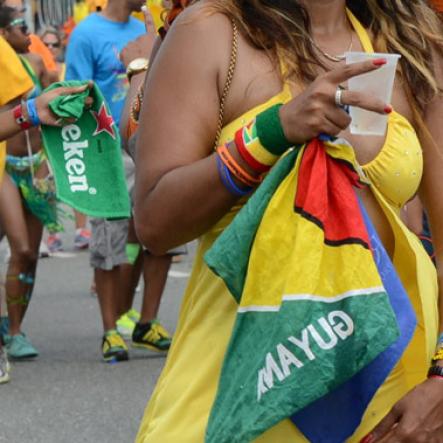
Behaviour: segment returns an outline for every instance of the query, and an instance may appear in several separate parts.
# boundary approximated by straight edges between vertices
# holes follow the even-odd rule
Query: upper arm
[[[42,57],[38,54],[34,53],[30,53],[27,55],[32,62],[35,67],[35,70],[37,74],[43,88],[44,89],[48,87],[52,82],[51,77],[44,63],[44,61]]]
[[[205,15],[201,7],[195,6],[184,12],[177,20],[170,30],[158,53],[147,77],[144,103],[140,119],[139,137],[137,151],[137,186],[145,191],[153,188],[159,179],[169,171],[192,163],[209,155],[212,150],[216,133],[219,108],[219,74],[224,65],[224,58],[229,63],[231,29],[229,20],[223,14]]]
[[[94,80],[94,61],[92,44],[88,38],[82,35],[75,35],[75,30],[67,47],[66,62],[66,80]]]
[[[424,172],[420,191],[420,195],[429,216],[433,237],[435,243],[437,258],[440,257],[440,261],[443,265],[443,127],[442,123],[443,107],[443,96],[439,95],[432,100],[426,107],[424,118],[425,125],[427,130],[422,131],[420,139],[422,143],[424,160]],[[443,86],[443,61],[440,55],[434,54],[437,79],[441,89]]]

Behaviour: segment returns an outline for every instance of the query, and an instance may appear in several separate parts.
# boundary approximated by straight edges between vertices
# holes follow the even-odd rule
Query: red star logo
[[[116,137],[116,134],[114,129],[115,123],[112,115],[108,114],[105,104],[103,102],[98,113],[94,111],[90,111],[97,123],[97,127],[93,135],[94,136],[98,135],[103,132],[108,133],[115,141]]]

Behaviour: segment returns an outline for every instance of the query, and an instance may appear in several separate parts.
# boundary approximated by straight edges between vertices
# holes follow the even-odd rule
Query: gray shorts
[[[126,247],[128,231],[128,219],[118,220],[108,220],[100,218],[90,218],[91,230],[91,240],[89,248],[90,252],[90,263],[92,267],[104,270],[111,270],[115,267],[128,262],[126,251]]]
[[[123,152],[123,159],[125,174],[126,182],[130,198],[131,206],[132,208],[133,206],[134,198],[135,176],[135,165],[133,161],[129,155],[124,151]]]

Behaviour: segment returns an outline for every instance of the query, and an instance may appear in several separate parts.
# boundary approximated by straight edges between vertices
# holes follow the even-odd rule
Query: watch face
[[[133,70],[139,70],[144,69],[147,65],[148,63],[146,59],[142,58],[137,58],[130,63],[129,68]]]

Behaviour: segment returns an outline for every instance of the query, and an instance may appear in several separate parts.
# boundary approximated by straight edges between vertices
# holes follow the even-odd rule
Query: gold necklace
[[[333,62],[340,62],[346,59],[346,52],[350,52],[352,50],[353,42],[353,33],[351,30],[351,35],[350,44],[346,51],[343,54],[334,56],[324,51],[317,45],[315,41],[311,37],[311,41],[314,46],[322,55],[328,59]]]

